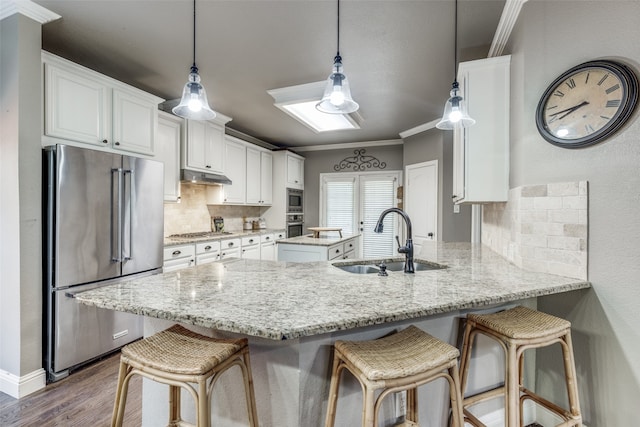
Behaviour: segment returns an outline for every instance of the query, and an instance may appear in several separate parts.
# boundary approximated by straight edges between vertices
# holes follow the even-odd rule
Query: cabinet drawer
[[[355,239],[353,240],[351,240],[344,243],[344,252],[347,253],[353,251],[355,251],[356,247],[356,243]]]
[[[344,244],[340,243],[341,244],[334,245],[328,248],[328,259],[331,260],[342,258],[344,251]]]
[[[220,259],[220,252],[217,250],[209,253],[200,254],[196,256],[196,265],[200,265],[209,263],[217,261]]]
[[[250,235],[252,236],[248,236],[242,237],[241,241],[242,247],[246,247],[255,245],[259,244],[261,240],[261,236],[259,235]]]
[[[280,240],[286,238],[286,231],[280,231],[276,233],[275,234],[275,238],[276,240]]]
[[[223,251],[227,249],[240,248],[241,246],[241,240],[240,238],[236,238],[234,239],[229,239],[221,240],[220,243],[220,250]]]
[[[164,261],[183,258],[192,257],[192,259],[195,255],[195,248],[193,244],[184,245],[165,247],[163,253],[163,259]]]
[[[264,234],[260,236],[260,242],[263,243],[275,242],[276,238],[276,236],[275,235],[271,233],[272,234]]]
[[[208,253],[219,252],[220,248],[220,241],[214,241],[205,242],[197,243],[196,246],[196,254],[200,255]]]

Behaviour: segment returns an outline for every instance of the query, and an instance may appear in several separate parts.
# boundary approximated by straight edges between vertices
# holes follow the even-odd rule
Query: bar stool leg
[[[506,361],[507,369],[505,381],[507,389],[505,403],[505,411],[507,419],[507,427],[519,427],[519,401],[520,389],[519,385],[520,381],[518,374],[519,370],[519,365],[517,353],[517,347],[509,342],[507,348]]]
[[[561,341],[564,362],[566,382],[569,403],[571,415],[580,421],[576,425],[581,425],[581,415],[579,403],[579,399],[577,385],[577,377],[572,342],[571,333],[569,330]]]
[[[171,426],[177,425],[181,420],[181,398],[180,394],[181,392],[180,387],[169,385],[169,421],[168,425]]]
[[[341,362],[340,358],[336,350],[334,350],[334,354],[332,368],[328,401],[327,408],[327,413],[325,421],[325,427],[333,427],[335,423],[336,409],[339,389],[340,375],[342,369],[340,368]]]
[[[454,364],[448,371],[450,375],[448,379],[450,383],[449,385],[451,412],[452,410],[451,417],[454,427],[464,427],[464,419],[462,405],[462,397],[460,387],[460,378],[458,365]]]
[[[406,420],[411,421],[417,424],[418,422],[418,412],[419,414],[418,403],[417,388],[411,388],[406,391],[407,396],[406,399]]]
[[[250,358],[248,350],[243,352],[243,360],[240,364],[245,385],[245,393],[249,422],[250,427],[258,427],[257,416],[257,412],[255,398],[255,394],[251,369]]]
[[[123,387],[125,378],[128,372],[128,365],[121,360],[120,362],[117,387],[114,405],[112,416],[112,420],[111,427],[116,427],[117,417],[119,412],[120,406],[126,404],[126,393],[125,396],[125,400],[121,402],[123,393]]]
[[[362,423],[362,427],[374,427],[376,416],[374,408],[375,405],[374,392],[370,387],[366,387],[362,383],[363,395],[363,400]]]

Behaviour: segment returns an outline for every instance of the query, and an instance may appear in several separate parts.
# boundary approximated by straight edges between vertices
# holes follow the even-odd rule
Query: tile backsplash
[[[588,206],[588,186],[586,181],[559,183],[518,187],[510,190],[508,202],[483,204],[482,219],[482,242],[520,267],[532,271],[550,273],[587,280]]]
[[[250,219],[258,219],[268,208],[256,206],[207,205],[206,198],[206,186],[197,184],[181,182],[181,203],[164,203],[164,236],[175,234],[205,231],[211,230],[211,217],[220,216],[224,218],[225,231],[238,231],[243,229],[242,219],[243,215]]]

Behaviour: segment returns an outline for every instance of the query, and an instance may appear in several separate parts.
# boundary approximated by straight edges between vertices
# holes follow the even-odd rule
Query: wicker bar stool
[[[191,426],[180,418],[180,389],[185,388],[193,397],[196,404],[196,427],[210,426],[211,418],[210,408],[213,388],[220,374],[233,366],[240,366],[243,377],[249,424],[252,427],[258,427],[257,415],[247,339],[215,339],[192,332],[179,325],[175,325],[170,328],[144,339],[122,347],[117,389],[111,426],[122,426],[129,381],[133,375],[140,375],[161,383],[169,385],[169,426]],[[197,387],[188,384],[195,383]]]
[[[336,341],[334,348],[334,357],[325,427],[333,427],[335,422],[340,376],[343,369],[349,370],[360,383],[363,391],[362,427],[377,427],[379,408],[384,398],[391,393],[407,390],[407,409],[406,420],[403,426],[418,426],[417,387],[439,378],[444,378],[448,381],[453,422],[456,427],[463,427],[459,375],[457,361],[459,354],[458,349],[433,337],[413,325],[397,333],[380,339],[367,341]],[[377,399],[373,399],[376,390],[382,390]]]
[[[477,334],[485,335],[499,342],[505,353],[505,380],[504,385],[463,399],[463,408],[465,421],[477,427],[481,427],[485,425],[469,412],[468,408],[480,402],[501,396],[505,397],[505,426],[510,427],[522,427],[523,423],[522,415],[524,401],[528,399],[549,410],[563,420],[557,427],[581,426],[582,420],[579,404],[574,357],[571,338],[571,325],[569,321],[544,313],[520,306],[511,309],[491,314],[482,315],[468,314],[465,328],[461,361],[461,376],[463,397],[467,382],[472,346]],[[523,367],[525,350],[549,346],[558,342],[562,348],[569,409],[562,408],[523,386]]]

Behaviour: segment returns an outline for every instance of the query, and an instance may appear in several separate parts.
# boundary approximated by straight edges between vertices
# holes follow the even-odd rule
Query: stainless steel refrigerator
[[[163,253],[163,164],[157,161],[64,145],[56,145],[43,149],[44,204],[45,214],[44,229],[44,268],[45,350],[44,359],[49,381],[55,381],[68,375],[69,370],[118,348],[142,336],[142,318],[131,314],[81,305],[72,299],[74,293],[122,280],[161,271]]]

